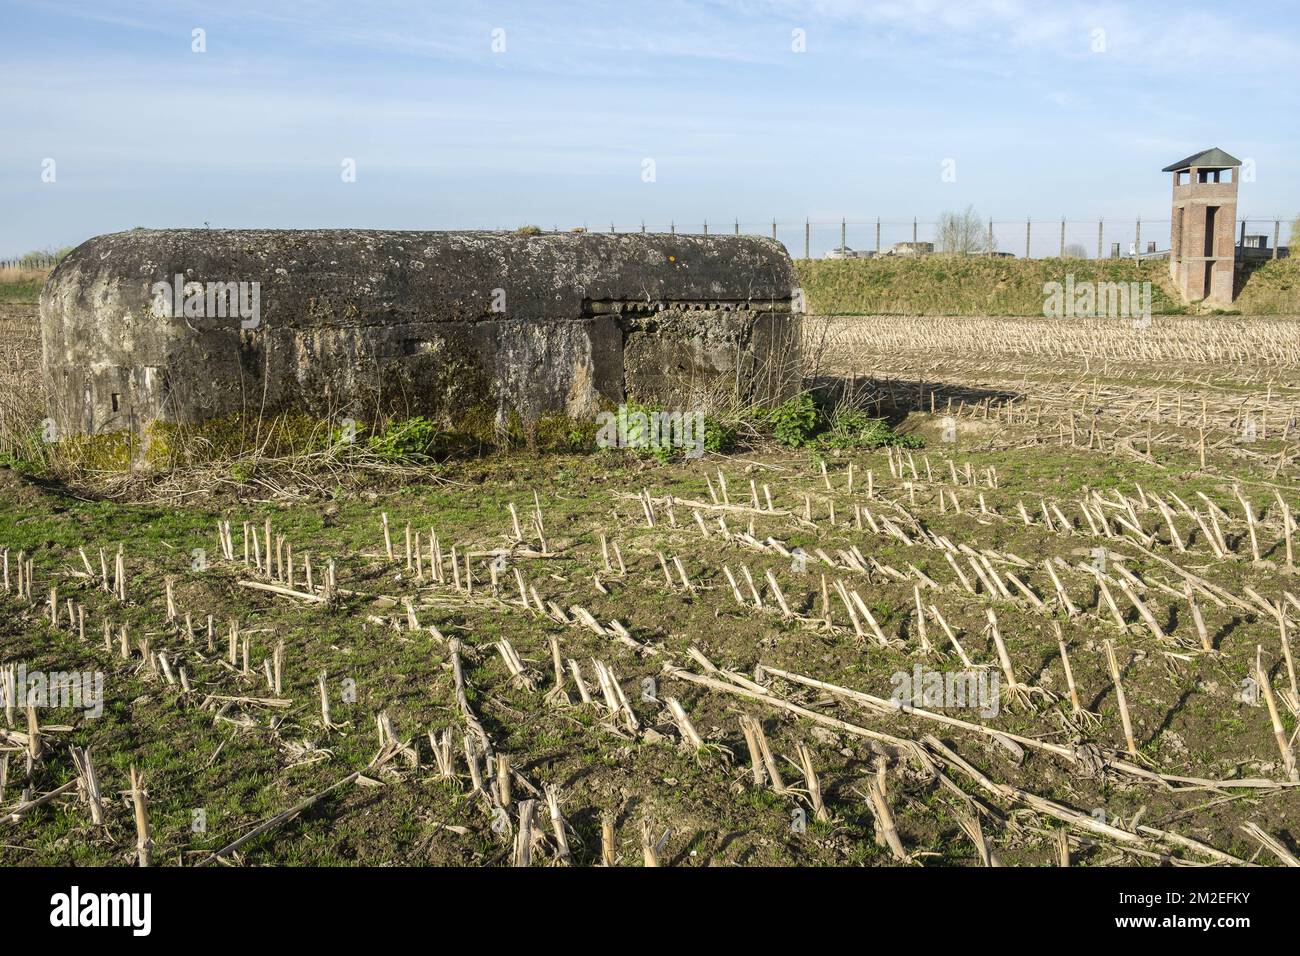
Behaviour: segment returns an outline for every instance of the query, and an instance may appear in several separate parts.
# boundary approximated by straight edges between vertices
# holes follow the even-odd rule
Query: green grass
[[[1300,314],[1300,260],[1292,258],[1269,261],[1253,271],[1246,280],[1234,304],[1234,308],[1244,314]]]
[[[1044,306],[1044,283],[1065,281],[1067,274],[1073,274],[1076,282],[1152,282],[1152,311],[1157,314],[1174,314],[1187,311],[1169,288],[1166,262],[1135,263],[1129,260],[1050,259],[1036,260],[976,257],[933,256],[929,257],[831,260],[796,260],[795,267],[811,313],[833,315],[869,314],[964,315],[1042,315]]]
[[[19,281],[0,281],[0,304],[34,304],[39,302],[40,294],[44,279],[24,279]]]

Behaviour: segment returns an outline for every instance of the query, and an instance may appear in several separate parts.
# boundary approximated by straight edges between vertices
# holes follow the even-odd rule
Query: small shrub
[[[369,449],[382,459],[395,462],[427,459],[440,434],[440,427],[429,419],[418,416],[391,424],[381,432],[371,435],[368,441]]]
[[[918,435],[899,435],[884,420],[871,418],[861,411],[854,409],[844,409],[837,414],[830,429],[817,440],[823,447],[845,449],[874,449],[887,446],[910,448],[920,448],[925,444]]]
[[[807,392],[802,392],[783,403],[769,414],[769,421],[773,427],[773,436],[781,444],[794,448],[803,447],[811,443],[816,431],[819,416],[815,402],[811,394]]]
[[[737,432],[733,424],[719,420],[711,416],[705,416],[704,447],[706,451],[717,453],[724,453],[731,450],[736,446]]]

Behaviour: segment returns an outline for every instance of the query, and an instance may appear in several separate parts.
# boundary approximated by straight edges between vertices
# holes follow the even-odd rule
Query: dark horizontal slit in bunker
[[[616,314],[651,314],[667,310],[686,311],[743,311],[787,313],[793,311],[791,298],[755,300],[743,299],[677,300],[582,299],[582,317]]]

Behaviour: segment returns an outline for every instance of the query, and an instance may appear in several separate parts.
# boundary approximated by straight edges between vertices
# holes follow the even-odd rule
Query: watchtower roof
[[[1216,146],[1198,153],[1165,167],[1162,172],[1171,172],[1187,170],[1193,167],[1204,169],[1222,169],[1241,166],[1242,162]]]

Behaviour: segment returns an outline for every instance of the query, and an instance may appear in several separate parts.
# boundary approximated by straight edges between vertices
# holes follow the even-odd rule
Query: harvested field
[[[1294,435],[1296,350],[1290,320],[1079,328],[1006,320],[866,319],[808,323],[819,374],[873,404],[927,447],[814,454],[775,447],[666,465],[623,452],[468,459],[317,499],[256,486],[159,502],[107,500],[10,470],[0,471],[1,643],[6,674],[102,676],[102,714],[68,700],[4,714],[1,863],[153,864],[1016,865],[1294,864],[1300,836],[1295,744],[1297,730]]]

